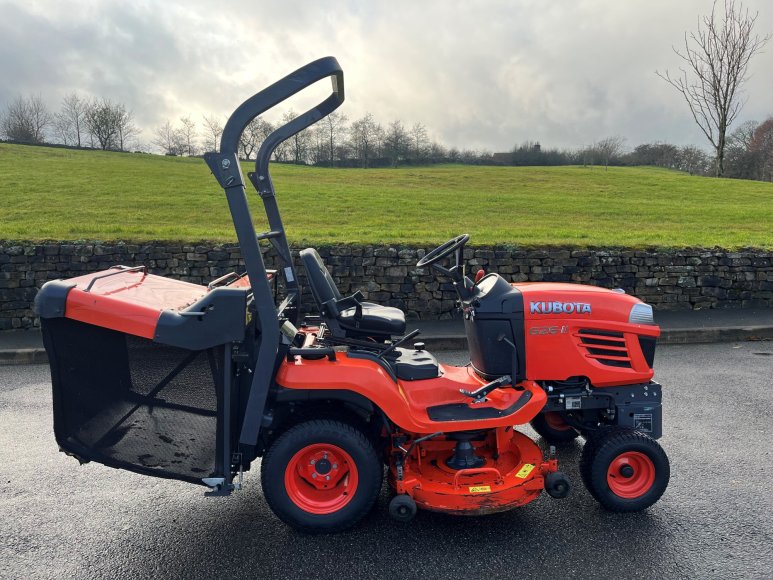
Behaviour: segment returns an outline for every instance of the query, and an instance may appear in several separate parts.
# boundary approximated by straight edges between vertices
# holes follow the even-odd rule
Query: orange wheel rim
[[[292,457],[285,470],[285,488],[290,499],[297,507],[309,513],[320,515],[333,513],[343,508],[352,500],[358,485],[358,472],[352,457],[340,447],[329,444],[312,444],[303,448]]]
[[[610,489],[615,495],[625,499],[636,499],[646,494],[653,486],[656,474],[656,469],[651,459],[642,452],[626,452],[619,455],[611,462],[607,471],[607,482]]]

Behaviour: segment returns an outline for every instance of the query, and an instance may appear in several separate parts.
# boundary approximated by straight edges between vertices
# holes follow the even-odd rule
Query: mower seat
[[[372,337],[386,338],[404,333],[406,325],[404,313],[397,308],[385,306],[363,301],[363,296],[359,291],[348,297],[343,297],[337,287],[315,248],[306,248],[299,253],[306,271],[310,288],[321,315],[334,335],[353,338]]]

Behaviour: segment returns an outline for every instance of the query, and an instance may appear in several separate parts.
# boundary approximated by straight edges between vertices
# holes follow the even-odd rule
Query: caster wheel
[[[644,510],[657,502],[664,492],[670,479],[670,467],[668,459],[661,446],[655,440],[643,433],[632,430],[614,429],[601,433],[585,446],[581,459],[580,471],[585,485],[593,497],[606,509],[616,512],[632,512]]]
[[[554,472],[548,474],[545,478],[545,482],[544,484],[546,492],[552,497],[558,499],[566,498],[569,494],[571,487],[569,480],[566,475],[560,472]]]
[[[575,439],[579,434],[576,430],[566,423],[558,412],[545,412],[537,415],[530,423],[532,427],[544,440],[550,444],[558,444],[567,443]]]
[[[313,533],[341,531],[354,525],[370,511],[381,490],[383,478],[382,462],[367,435],[349,424],[332,420],[313,420],[298,424],[279,437],[268,450],[261,463],[261,479],[265,498],[272,511],[284,522],[302,531]]]
[[[407,523],[413,519],[417,512],[417,507],[415,502],[409,495],[397,495],[389,502],[389,515],[395,520],[402,523]]]

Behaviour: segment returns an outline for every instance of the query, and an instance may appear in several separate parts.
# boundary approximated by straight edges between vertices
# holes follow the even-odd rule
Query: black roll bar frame
[[[247,454],[254,456],[269,390],[274,378],[280,346],[279,316],[260,249],[260,239],[268,239],[277,252],[288,298],[294,313],[292,322],[297,325],[301,310],[300,291],[290,249],[275,197],[275,191],[269,170],[270,158],[279,144],[328,115],[344,102],[343,72],[335,57],[325,57],[307,64],[244,101],[229,118],[222,134],[219,152],[206,153],[203,157],[225,193],[252,291],[261,337],[249,396],[247,401],[239,439],[240,448]],[[239,163],[238,150],[241,135],[251,121],[266,111],[313,84],[328,77],[332,80],[332,93],[322,102],[273,131],[260,146],[255,165],[255,172],[247,175],[263,202],[269,225],[269,231],[261,234],[256,233],[247,201],[245,184]]]

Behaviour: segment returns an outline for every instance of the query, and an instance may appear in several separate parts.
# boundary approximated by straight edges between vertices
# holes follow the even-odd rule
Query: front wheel
[[[657,502],[664,492],[670,479],[670,465],[665,452],[655,440],[641,432],[631,430],[611,429],[600,434],[585,445],[581,459],[580,470],[584,482],[589,491],[602,506],[611,511],[620,512],[632,512],[644,510]]]
[[[354,525],[371,509],[379,494],[383,478],[383,466],[371,442],[366,435],[349,424],[331,420],[312,420],[295,426],[278,438],[271,446],[263,459],[261,467],[261,479],[265,498],[274,513],[284,522],[300,530],[312,533],[341,531]]]

